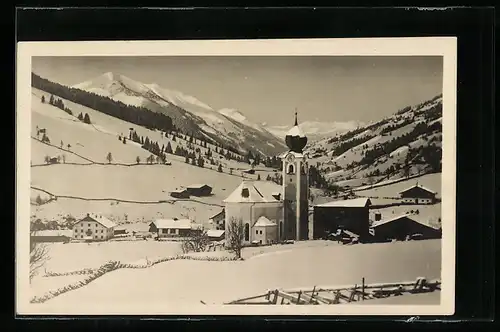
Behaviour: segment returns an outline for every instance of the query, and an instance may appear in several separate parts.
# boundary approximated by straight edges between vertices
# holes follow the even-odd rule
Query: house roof
[[[193,189],[199,189],[205,187],[210,187],[210,188],[212,187],[206,184],[191,184],[193,185],[186,186],[186,188]]]
[[[428,192],[436,195],[438,193],[434,191],[421,185],[417,184],[416,184],[412,186],[399,192],[399,194],[405,193],[406,192],[412,189],[418,188]]]
[[[225,231],[223,230],[208,230],[207,232],[207,236],[212,237],[217,237],[217,238],[222,236],[223,234],[224,236]]]
[[[379,226],[393,222],[406,218],[416,223],[420,224],[429,228],[437,230],[436,228],[417,219],[412,217],[413,216],[406,214],[402,214],[404,215],[398,215],[398,216],[382,220],[376,222],[370,227],[375,228]]]
[[[210,219],[212,219],[224,214],[225,214],[225,209],[222,209],[221,211],[214,215],[209,218]]]
[[[72,237],[74,231],[65,229],[66,230],[45,230],[37,231],[32,234],[32,236],[57,236],[61,236]]]
[[[106,228],[112,228],[118,225],[104,216],[96,214],[86,214],[88,215],[84,218],[77,222],[89,220],[90,219],[96,222],[97,222]]]
[[[261,216],[254,225],[254,227],[263,227],[272,226],[276,226],[278,225],[274,222],[270,220],[266,217],[265,216]]]
[[[202,226],[197,224],[192,221],[193,220],[187,219],[180,219],[176,220],[172,219],[158,219],[153,222],[153,224],[159,229],[196,229],[201,227]]]
[[[304,155],[308,154],[306,153],[299,153],[292,151],[286,151],[281,153],[277,156],[280,158],[283,158],[288,155],[291,154],[295,156],[296,157],[304,157]]]
[[[250,180],[246,180],[241,183],[224,201],[226,203],[247,203],[270,202],[279,202],[279,200],[274,197],[272,194],[281,193],[282,188],[277,184],[273,182],[269,181]]]
[[[355,198],[353,199],[341,200],[333,201],[321,204],[315,205],[317,207],[365,207],[369,205],[371,205],[371,200],[368,198]]]
[[[172,190],[171,193],[185,193],[188,191],[185,189],[175,189],[177,190]]]

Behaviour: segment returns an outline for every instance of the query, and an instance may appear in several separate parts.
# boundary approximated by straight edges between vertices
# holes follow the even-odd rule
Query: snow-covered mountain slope
[[[306,148],[313,162],[328,179],[336,183],[341,183],[354,187],[376,181],[387,179],[393,179],[404,176],[439,170],[441,157],[442,135],[442,94],[417,105],[405,107],[392,115],[375,122],[357,127],[342,134],[334,135],[311,143]]]
[[[283,140],[279,139],[264,129],[248,120],[238,111],[225,109],[218,111],[194,97],[175,90],[167,89],[155,83],[143,83],[122,75],[109,72],[100,76],[73,86],[75,88],[88,91],[120,101],[126,104],[147,108],[153,111],[163,113],[171,117],[175,126],[186,132],[196,135],[201,131],[201,135],[243,151],[251,150],[260,152],[265,155],[275,155],[283,151],[285,147]]]
[[[310,121],[306,121],[299,124],[299,126],[306,136],[307,135],[310,141],[316,141],[328,137],[334,136],[338,134],[342,134],[355,129],[364,125],[363,123],[354,121],[342,122],[328,122]],[[265,129],[270,132],[278,138],[283,139],[288,131],[291,129],[292,125],[283,125],[281,126],[264,126]]]

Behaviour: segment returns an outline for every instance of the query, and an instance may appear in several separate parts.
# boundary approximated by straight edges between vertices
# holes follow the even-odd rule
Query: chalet
[[[225,211],[223,208],[221,211],[214,215],[209,219],[209,223],[212,224],[213,227],[218,230],[221,229],[225,229],[224,220],[225,222]]]
[[[43,231],[38,231],[34,232],[31,236],[31,241],[35,243],[52,242],[69,242],[71,239],[73,234],[72,230],[41,230]]]
[[[399,193],[401,198],[405,203],[426,204],[432,204],[436,202],[436,197],[437,193],[416,183],[415,185],[402,191]]]
[[[189,194],[193,196],[209,196],[212,192],[212,187],[206,184],[192,184],[194,185],[187,186],[186,189]]]
[[[93,214],[87,214],[87,216],[80,220],[75,223],[73,227],[73,238],[85,240],[100,241],[108,240],[114,236],[114,229],[117,225],[113,222],[107,218],[101,215]]]
[[[207,230],[207,235],[211,242],[212,241],[220,241],[224,239],[225,237],[225,230]]]
[[[313,239],[319,239],[324,238],[330,234],[335,233],[339,230],[349,231],[359,236],[360,242],[368,237],[370,224],[369,219],[369,209],[371,202],[369,198],[354,198],[341,200],[315,205],[314,209],[313,224],[314,222]]]
[[[434,239],[441,238],[441,230],[428,225],[409,215],[402,215],[376,222],[371,226],[372,232],[371,232],[375,239],[380,241],[391,240],[405,240],[410,238],[427,239]]]
[[[193,232],[198,232],[202,230],[201,225],[197,224],[192,221],[188,219],[159,219],[152,222],[149,226],[149,232],[157,233],[159,238],[172,237],[183,237],[187,236]]]
[[[170,191],[170,196],[176,198],[189,198],[190,196],[189,192],[185,189],[177,189],[179,190],[175,190],[171,192]]]

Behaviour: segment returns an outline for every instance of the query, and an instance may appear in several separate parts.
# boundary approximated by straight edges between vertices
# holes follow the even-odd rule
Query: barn
[[[437,200],[436,198],[437,192],[431,190],[425,187],[418,184],[415,185],[402,191],[399,193],[401,198],[405,203],[423,204],[434,204]]]
[[[187,186],[186,189],[189,194],[189,195],[196,196],[207,196],[211,195],[212,191],[212,187],[206,184],[192,184],[194,185]]]
[[[71,239],[73,234],[72,230],[44,230],[38,231],[32,233],[31,237],[31,241],[35,243],[40,243],[63,242],[69,242]]]
[[[343,230],[351,232],[359,236],[359,241],[363,241],[369,236],[369,209],[371,202],[369,198],[357,198],[353,199],[349,199],[334,201],[314,206],[313,223],[313,239],[319,239],[326,238],[327,234],[335,233],[339,230]]]
[[[441,238],[441,230],[425,224],[412,217],[409,215],[401,215],[392,218],[375,222],[372,226],[372,234],[376,241],[397,240],[406,240],[411,238],[420,239],[436,239]]]

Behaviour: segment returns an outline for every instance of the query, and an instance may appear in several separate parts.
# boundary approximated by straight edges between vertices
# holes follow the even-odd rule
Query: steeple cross
[[[297,126],[298,125],[297,116],[298,112],[297,114],[297,109],[295,109],[295,124],[293,125]]]

